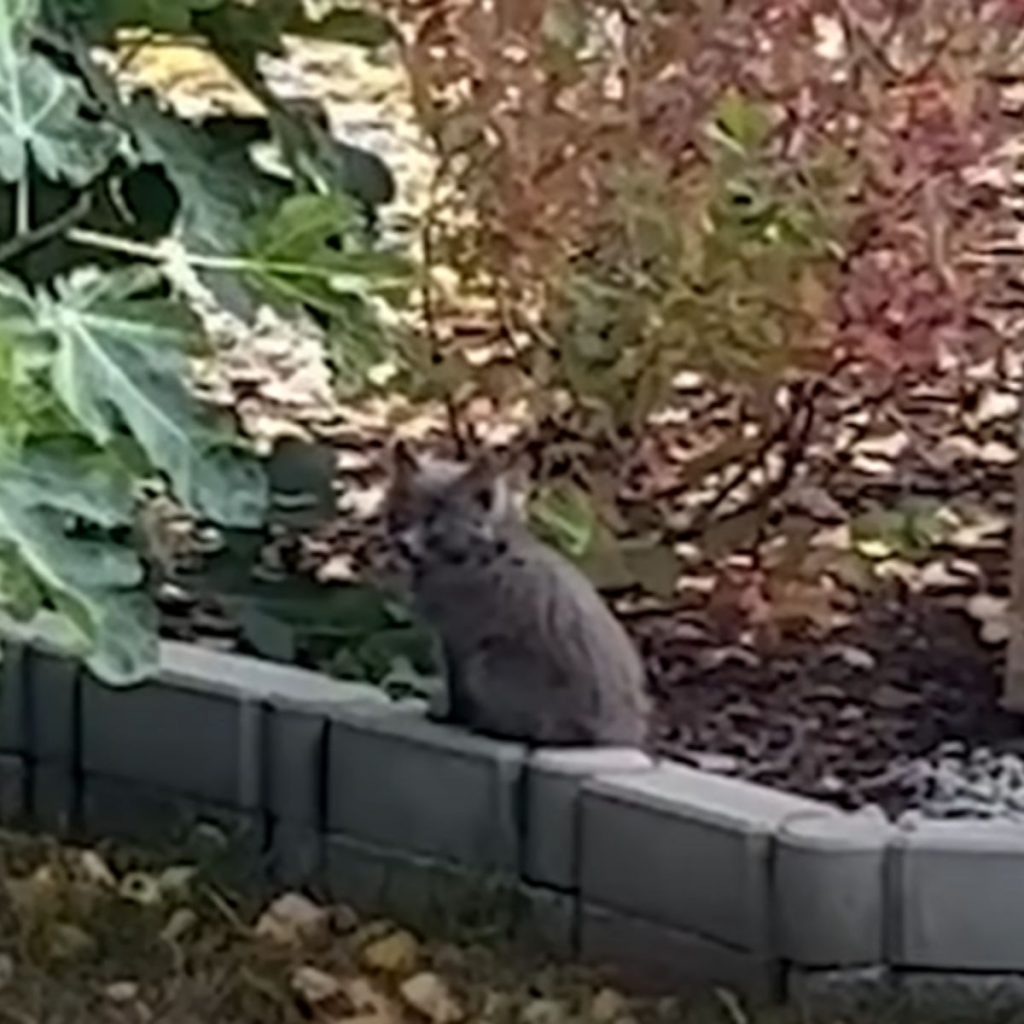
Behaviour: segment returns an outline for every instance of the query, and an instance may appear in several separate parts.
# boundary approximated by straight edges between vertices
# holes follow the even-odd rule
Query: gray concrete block
[[[519,824],[524,748],[517,744],[497,742],[427,720],[420,708],[352,706],[333,715],[328,740],[328,782],[327,821],[329,830],[375,845],[478,869],[517,872],[519,861]]]
[[[280,700],[293,704],[300,704],[311,710],[327,710],[341,702],[360,700],[388,704],[390,699],[376,687],[364,683],[340,681],[319,672],[244,655],[210,650],[199,645],[173,641],[163,641],[160,645],[160,678],[177,686],[213,695],[233,697],[243,691],[249,699],[273,702]]]
[[[262,872],[265,843],[265,825],[262,817],[238,809],[196,800],[175,792],[97,775],[88,775],[83,780],[80,832],[89,837],[118,839],[154,847],[173,855],[196,856],[202,862],[231,862],[240,875],[251,876]]]
[[[514,933],[519,905],[516,896],[516,879],[498,874],[484,874],[440,860],[404,853],[340,835],[326,837],[324,883],[331,898],[347,903],[360,912],[369,915],[383,914],[437,937],[464,935],[475,927],[486,928],[490,933],[509,934]]]
[[[263,764],[265,708],[261,701],[249,698],[243,691],[212,693],[159,680],[128,688],[113,688],[91,680],[82,692],[82,767],[86,773],[118,778],[245,810],[255,810],[263,804]]]
[[[859,1022],[875,1024],[880,1020],[890,1020],[900,1005],[899,987],[891,969],[882,963],[868,967],[823,970],[792,968],[787,972],[786,985],[787,1000],[799,1011],[801,1019],[808,1021],[828,1021]]]
[[[1,754],[0,759],[0,826],[7,827],[24,823],[28,815],[29,786],[30,774],[25,758],[14,754]]]
[[[267,808],[274,817],[319,828],[323,825],[326,795],[327,720],[322,714],[309,712],[303,708],[271,707],[266,732],[267,749],[264,757],[267,785]]]
[[[827,806],[744,782],[670,764],[662,764],[652,771],[591,781],[584,785],[582,812],[581,889],[584,901],[754,953],[766,953],[773,948],[771,877],[771,858],[774,838],[784,824],[800,816],[835,813]]]
[[[269,821],[269,837],[266,858],[268,874],[272,881],[281,887],[299,888],[320,882],[323,868],[324,835],[316,825],[292,819],[278,819],[271,817]]]
[[[713,985],[726,987],[756,1002],[774,1002],[780,997],[782,989],[781,966],[774,959],[716,942],[693,933],[670,928],[604,907],[583,903],[580,907],[580,951],[584,962],[612,970],[626,985],[646,992],[672,995],[691,990],[698,991]]]
[[[33,763],[29,776],[29,794],[28,805],[29,815],[34,827],[57,836],[65,836],[75,833],[80,822],[81,792],[79,776],[68,765],[50,761]]]
[[[522,884],[518,889],[518,899],[521,909],[515,922],[515,939],[526,949],[533,953],[540,953],[561,960],[567,960],[575,957],[578,949],[577,901],[573,895],[546,887]]]
[[[22,695],[25,705],[23,712],[28,751],[34,760],[72,765],[79,764],[81,734],[80,705],[83,672],[79,663],[68,657],[33,648],[26,651],[25,672],[25,685]]]
[[[577,888],[579,871],[580,796],[583,783],[592,777],[651,770],[654,762],[639,750],[622,748],[541,748],[530,753],[526,766],[526,789],[524,823],[523,874],[529,882],[570,891]]]
[[[899,975],[900,1003],[904,1019],[923,1020],[937,1024],[994,1024],[1024,1020],[1024,976],[1017,974],[976,974],[949,971],[933,972],[906,971]]]
[[[897,830],[886,821],[855,814],[798,817],[782,824],[777,836],[774,885],[775,913],[781,955],[797,964],[818,967],[848,967],[881,963],[884,959],[885,895],[885,864],[887,847]]]
[[[1017,823],[981,821],[925,822],[914,830],[902,832],[890,851],[890,961],[901,966],[959,971],[1024,972],[1024,884],[1024,828]]]
[[[28,683],[27,651],[24,645],[16,643],[4,643],[0,655],[3,659],[0,665],[0,752],[15,754],[26,754],[30,750],[27,717],[28,709],[26,692]]]

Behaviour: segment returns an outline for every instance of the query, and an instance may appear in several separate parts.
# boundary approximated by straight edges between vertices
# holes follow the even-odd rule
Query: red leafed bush
[[[777,498],[792,474],[818,383],[850,365],[888,374],[933,363],[941,353],[982,338],[979,316],[998,280],[978,251],[993,232],[996,197],[981,172],[1007,136],[1000,98],[1024,47],[1024,3],[1009,0],[393,0],[418,113],[441,158],[427,234],[429,257],[457,270],[463,291],[491,301],[507,375],[482,375],[434,320],[433,355],[453,396],[466,397],[481,389],[497,400],[526,397],[539,422],[556,423],[593,446],[592,467],[610,439],[619,458],[642,447],[649,418],[669,406],[681,370],[733,395],[750,431],[726,430],[720,448],[699,453],[700,472],[717,473],[738,457],[764,468],[763,500]],[[700,521],[708,523],[722,504],[714,498]],[[782,453],[782,468],[769,472],[772,451]]]

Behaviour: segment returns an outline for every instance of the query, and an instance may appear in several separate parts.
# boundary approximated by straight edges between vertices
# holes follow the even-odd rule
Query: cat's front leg
[[[441,723],[465,725],[470,724],[470,712],[464,676],[465,672],[460,660],[449,644],[440,639],[437,646],[444,684],[431,696],[427,714],[431,720]]]

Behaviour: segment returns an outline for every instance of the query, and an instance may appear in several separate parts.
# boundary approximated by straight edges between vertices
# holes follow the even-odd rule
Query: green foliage
[[[673,378],[682,370],[695,371],[713,380],[759,387],[814,359],[814,337],[821,331],[830,278],[834,277],[842,254],[843,175],[838,161],[796,168],[774,155],[769,143],[771,129],[763,108],[730,89],[707,124],[707,162],[686,175],[672,174],[659,160],[635,161],[614,176],[599,248],[573,262],[562,284],[552,288],[549,333],[558,343],[550,376],[561,381],[606,431],[634,432],[669,399]],[[666,208],[677,209],[677,216],[665,217]]]
[[[345,362],[344,387],[353,392],[366,383],[366,371],[388,348],[377,316],[380,303],[401,300],[409,268],[394,254],[377,251],[372,228],[375,207],[394,192],[389,170],[375,155],[330,138],[321,112],[278,102],[258,72],[260,53],[283,53],[283,32],[375,45],[391,38],[389,26],[374,15],[350,8],[313,20],[299,0],[254,5],[228,0],[0,0],[0,632],[32,641],[43,640],[84,658],[101,678],[122,683],[142,678],[154,664],[156,618],[147,568],[135,547],[143,491],[159,478],[190,512],[220,527],[261,537],[268,515],[268,483],[264,468],[239,437],[234,425],[196,400],[189,383],[190,357],[208,354],[198,320],[173,289],[183,263],[201,275],[220,301],[243,315],[268,299],[286,311],[309,310],[324,323],[335,363]],[[90,54],[92,45],[116,45],[120,29],[202,37],[270,110],[268,119],[218,117],[199,124],[180,120],[146,92],[129,97]],[[366,591],[349,607],[320,606],[356,617],[372,633],[408,629],[407,624],[367,612],[383,600]],[[251,158],[253,142],[276,144],[280,170],[267,171]],[[265,594],[258,601],[234,599],[251,623],[268,622]],[[393,647],[411,665],[414,643],[398,636]],[[154,244],[167,236],[177,241],[174,257]],[[278,600],[273,616],[291,628]]]
[[[931,556],[936,545],[943,541],[949,533],[949,524],[942,516],[943,508],[938,502],[925,499],[907,499],[893,507],[875,509],[858,517],[852,524],[851,529],[854,551],[873,562],[893,558],[909,561],[919,561]]]

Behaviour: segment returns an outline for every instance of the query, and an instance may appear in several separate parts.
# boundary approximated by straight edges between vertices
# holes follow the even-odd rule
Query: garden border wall
[[[439,916],[508,914],[508,923],[532,946],[618,968],[632,982],[668,991],[711,982],[770,1002],[787,994],[811,1009],[873,1010],[896,999],[913,1009],[978,1020],[1024,1004],[1024,827],[989,822],[925,823],[902,830],[874,815],[842,813],[824,804],[670,763],[655,764],[631,750],[529,750],[430,722],[417,702],[393,703],[373,688],[240,656],[169,641],[161,645],[161,678],[127,691],[103,687],[66,659],[16,646],[6,649],[0,695],[0,820],[78,837],[177,843],[214,825],[252,879],[275,886],[302,886],[370,912],[388,913],[427,927]]]

